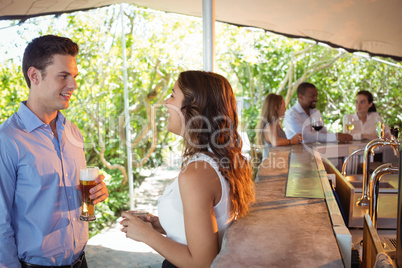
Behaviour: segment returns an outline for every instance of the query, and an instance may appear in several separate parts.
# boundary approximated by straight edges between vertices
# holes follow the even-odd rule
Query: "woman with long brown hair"
[[[298,144],[302,142],[302,137],[301,132],[297,134],[290,139],[287,139],[286,135],[281,126],[279,120],[284,116],[286,109],[285,102],[282,96],[270,92],[267,96],[264,101],[258,123],[256,129],[256,144],[259,148],[263,150],[263,159],[267,157],[270,147],[283,146],[295,144]]]
[[[211,72],[195,71],[187,71],[181,73],[172,90],[172,94],[164,103],[168,110],[169,116],[167,130],[184,138],[184,146],[182,170],[174,181],[168,185],[158,203],[158,210],[159,218],[152,215],[140,218],[134,216],[128,212],[123,213],[122,230],[129,238],[146,243],[166,258],[162,267],[209,267],[219,252],[223,234],[232,221],[247,214],[250,205],[254,200],[254,185],[251,178],[251,171],[249,163],[241,153],[242,143],[240,136],[237,130],[238,122],[235,97],[230,84],[223,76]]]

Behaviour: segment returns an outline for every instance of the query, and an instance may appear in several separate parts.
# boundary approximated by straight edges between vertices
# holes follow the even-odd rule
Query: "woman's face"
[[[279,109],[278,113],[279,117],[283,117],[285,113],[286,109],[285,102],[283,98],[282,101],[279,107]]]
[[[373,105],[373,103],[369,103],[367,96],[360,94],[356,96],[355,103],[357,113],[368,113],[369,108]]]
[[[176,81],[172,90],[172,93],[168,97],[163,103],[166,108],[167,106],[168,113],[169,115],[167,129],[171,132],[177,135],[183,136],[184,135],[184,131],[185,121],[184,116],[181,110],[182,105],[184,98],[184,96],[181,90],[178,86],[178,82]]]

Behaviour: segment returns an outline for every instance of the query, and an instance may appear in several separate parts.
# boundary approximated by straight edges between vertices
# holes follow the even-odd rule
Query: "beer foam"
[[[79,176],[81,181],[91,181],[95,180],[98,176],[99,172],[99,169],[95,167],[90,167],[92,168],[84,168],[80,169],[80,174]]]

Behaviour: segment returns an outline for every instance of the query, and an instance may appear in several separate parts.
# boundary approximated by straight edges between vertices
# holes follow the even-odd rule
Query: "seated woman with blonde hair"
[[[267,157],[269,152],[269,148],[272,147],[299,144],[302,142],[302,133],[295,134],[291,139],[287,139],[286,135],[281,126],[279,121],[284,116],[286,109],[285,102],[282,96],[277,94],[269,93],[265,99],[263,104],[259,120],[256,130],[257,133],[256,138],[256,143],[259,148],[263,148],[263,159]]]

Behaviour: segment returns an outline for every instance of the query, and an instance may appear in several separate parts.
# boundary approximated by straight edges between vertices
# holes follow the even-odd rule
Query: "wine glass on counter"
[[[345,124],[347,131],[348,129],[348,134],[351,134],[352,129],[353,130],[355,125],[354,124],[354,120],[353,115],[346,115],[345,118]]]
[[[384,137],[385,126],[381,119],[382,118],[376,118],[376,132],[378,137],[380,138],[384,138],[383,135]]]
[[[321,116],[317,115],[313,116],[312,117],[312,127],[316,132],[316,144],[320,144],[318,140],[318,136],[319,132],[323,127],[323,121]]]

